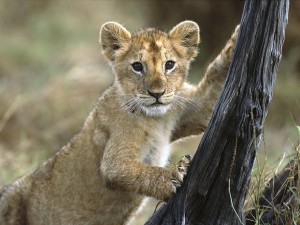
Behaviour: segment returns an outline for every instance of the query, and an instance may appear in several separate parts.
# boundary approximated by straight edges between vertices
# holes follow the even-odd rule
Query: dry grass
[[[254,225],[272,224],[283,225],[296,225],[300,223],[300,168],[300,130],[299,126],[295,126],[298,130],[298,141],[293,145],[294,153],[288,156],[284,155],[275,167],[266,166],[267,161],[266,160],[262,163],[257,162],[257,164],[253,172],[252,180],[249,188],[249,192],[245,207],[246,212],[252,211],[252,215],[256,215],[255,219],[252,220]],[[265,223],[267,219],[269,223]],[[267,192],[266,189],[270,189]]]

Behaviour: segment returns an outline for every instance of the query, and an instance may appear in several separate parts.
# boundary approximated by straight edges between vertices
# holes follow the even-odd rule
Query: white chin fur
[[[166,114],[166,112],[170,109],[170,105],[159,105],[157,106],[151,106],[145,107],[147,106],[142,106],[142,110],[146,115],[151,116],[160,116]]]

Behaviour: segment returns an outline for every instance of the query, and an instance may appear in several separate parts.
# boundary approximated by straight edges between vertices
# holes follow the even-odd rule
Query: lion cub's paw
[[[190,155],[186,155],[182,157],[179,162],[174,165],[170,172],[170,180],[164,185],[166,185],[164,190],[161,191],[165,193],[163,198],[159,197],[159,199],[166,201],[172,196],[181,185],[186,174],[191,160],[192,158]]]
[[[180,187],[182,182],[183,182],[184,177],[187,173],[188,168],[192,158],[190,155],[184,155],[180,160],[174,167],[172,170],[172,174],[173,176],[172,180],[171,180],[176,189]]]
[[[240,25],[237,25],[234,32],[231,37],[231,41],[235,43],[238,37],[239,32],[240,28]]]
[[[231,37],[227,43],[226,44],[224,48],[221,53],[221,56],[224,61],[227,62],[231,61],[233,54],[236,43],[238,36],[239,31],[240,29],[240,25],[236,25],[238,26],[235,29],[235,30],[231,36]]]
[[[240,29],[240,25],[238,24],[235,29],[235,32],[238,33]]]

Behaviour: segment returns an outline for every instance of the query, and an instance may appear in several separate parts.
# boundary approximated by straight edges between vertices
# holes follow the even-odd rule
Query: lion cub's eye
[[[165,64],[165,70],[172,70],[174,68],[175,64],[175,62],[171,60],[168,60]]]
[[[142,73],[143,71],[143,65],[139,62],[135,62],[131,64],[132,67],[135,72]]]

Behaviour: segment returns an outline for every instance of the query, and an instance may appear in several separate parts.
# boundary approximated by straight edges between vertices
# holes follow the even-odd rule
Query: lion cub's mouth
[[[146,115],[151,116],[161,116],[167,113],[167,111],[171,108],[171,104],[155,103],[154,103],[150,105],[145,106],[147,105],[142,106],[142,110]]]
[[[142,108],[142,110],[146,115],[151,116],[159,116],[163,115],[167,113],[171,107],[171,104],[172,100],[170,99],[167,100],[163,98],[156,99],[154,100],[153,98],[150,100],[155,102],[145,102],[145,103]]]
[[[137,113],[142,112],[147,115],[150,116],[160,116],[166,114],[172,106],[172,103],[174,99],[173,97],[174,97],[173,93],[169,93],[156,98],[152,96],[144,94],[138,94],[133,97],[128,99],[122,104],[122,108],[132,113]]]
[[[163,105],[166,105],[158,101],[157,102],[150,104],[149,107],[155,107]]]

